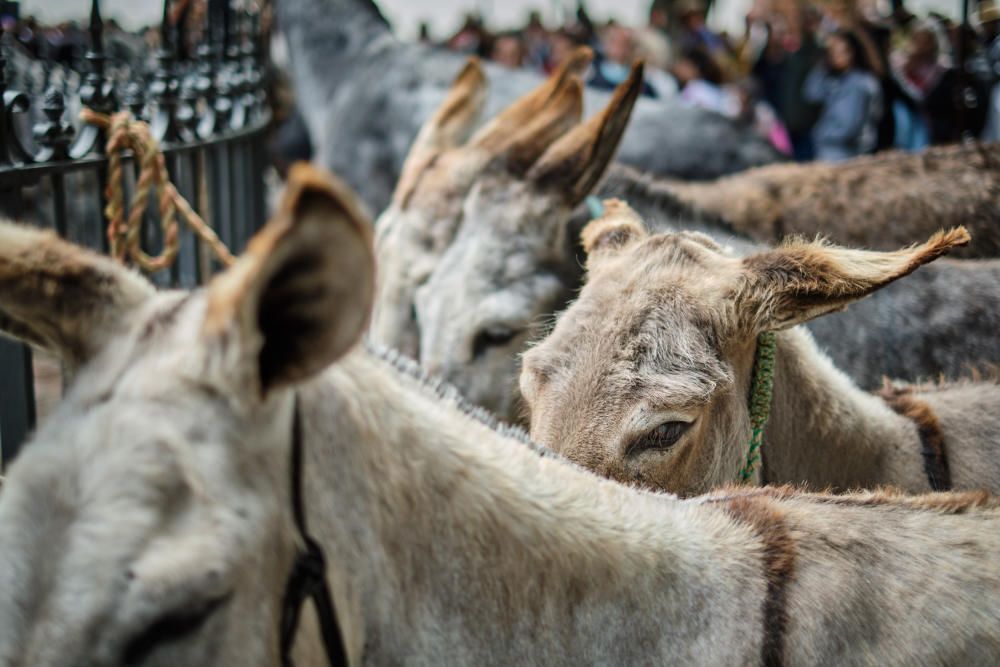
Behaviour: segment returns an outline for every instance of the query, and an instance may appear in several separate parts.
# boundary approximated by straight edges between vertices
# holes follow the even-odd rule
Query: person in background
[[[873,151],[877,145],[877,129],[881,114],[881,93],[879,83],[869,70],[859,40],[851,32],[839,30],[828,37],[826,59],[815,67],[806,79],[804,93],[806,100],[821,106],[820,116],[812,132],[815,155],[818,160],[839,161]]]
[[[595,54],[587,82],[588,86],[604,90],[612,90],[627,79],[632,64],[635,59],[635,42],[631,30],[621,25],[614,24],[609,26],[602,32],[601,47]],[[644,81],[641,94],[648,97],[655,97],[656,93],[650,85]]]
[[[890,25],[872,15],[864,13],[862,3],[866,0],[828,0],[824,6],[825,15],[820,27],[821,36],[830,34],[836,31],[846,31],[851,33],[859,46],[859,53],[866,63],[866,68],[879,84],[884,108],[890,109],[898,91],[890,71],[889,58],[892,29]],[[880,150],[893,147],[895,139],[895,126],[893,113],[883,113],[879,122],[876,147]]]
[[[490,54],[490,59],[509,68],[520,68],[524,65],[525,51],[524,44],[520,35],[514,32],[500,33],[494,38]]]
[[[685,50],[699,48],[714,57],[726,51],[727,47],[723,39],[707,26],[705,20],[706,9],[702,0],[679,0],[675,9],[679,18],[681,31],[680,38],[680,47]]]
[[[740,110],[740,103],[738,98],[722,86],[722,71],[715,61],[702,49],[693,48],[682,52],[674,64],[673,73],[681,89],[680,95],[682,100],[693,106],[710,110],[731,117],[736,117]]]
[[[635,57],[646,62],[645,80],[653,89],[658,99],[664,99],[676,95],[678,91],[677,81],[669,74],[673,61],[673,56],[670,39],[667,30],[667,15],[665,10],[654,7],[650,12],[649,23],[644,27],[634,31]]]
[[[745,124],[752,126],[757,133],[768,140],[775,149],[785,155],[793,155],[793,147],[787,130],[779,117],[769,103],[760,97],[758,84],[751,78],[746,78],[727,87],[737,99],[737,114],[735,119]]]
[[[586,43],[577,35],[565,28],[554,31],[550,35],[549,55],[545,67],[545,71],[550,74],[566,61],[576,48]]]
[[[1000,141],[1000,7],[995,0],[985,0],[979,4],[978,17],[987,68],[992,75],[992,85],[986,112],[987,118],[982,137],[983,141]]]
[[[529,15],[527,23],[521,31],[524,48],[524,64],[537,71],[545,71],[550,53],[550,46],[549,33],[542,23],[540,12],[532,11]]]
[[[941,143],[947,141],[951,132],[950,127],[954,118],[953,97],[956,92],[957,80],[956,73],[940,50],[946,39],[940,26],[931,20],[918,21],[911,29],[909,41],[902,50],[892,54],[891,61],[893,75],[901,91],[891,108],[896,118],[896,146],[908,150],[919,150],[931,143]]]
[[[473,54],[483,57],[489,56],[489,36],[480,17],[471,13],[466,15],[462,27],[451,37],[445,43],[446,47],[450,50],[468,54]]]
[[[821,16],[814,7],[800,0],[775,0],[773,11],[757,6],[748,17],[748,37],[751,25],[764,26],[764,45],[750,51],[751,73],[760,84],[761,96],[775,112],[788,134],[792,147],[792,155],[799,162],[813,159],[811,132],[818,116],[819,108],[806,100],[803,93],[806,77],[823,56],[823,52],[817,41],[816,32]]]
[[[695,48],[709,55],[718,64],[724,80],[734,80],[742,75],[737,60],[726,39],[713,31],[706,25],[706,6],[703,0],[678,0],[675,10],[680,24],[680,29],[677,44],[680,51],[689,52]]]

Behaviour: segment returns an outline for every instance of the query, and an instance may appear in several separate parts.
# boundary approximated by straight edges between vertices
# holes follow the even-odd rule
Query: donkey
[[[323,568],[348,664],[846,664],[995,664],[1000,658],[1000,503],[985,494],[936,494],[909,499],[883,493],[838,497],[797,493],[786,489],[732,490],[688,501],[613,484],[537,448],[515,432],[497,428],[450,391],[426,382],[407,364],[356,342],[365,325],[373,291],[373,260],[367,223],[344,190],[298,168],[278,217],[255,238],[241,259],[200,292],[158,292],[138,274],[44,232],[0,225],[0,322],[4,331],[53,348],[78,370],[68,395],[11,467],[0,503],[0,665],[267,666],[279,664],[283,590],[299,544],[292,504],[297,496],[327,565]],[[294,639],[294,658],[299,665],[324,665],[316,623],[305,623]]]
[[[602,112],[581,123],[582,87],[578,74],[589,60],[589,50],[582,50],[557,75],[499,115],[462,144],[485,82],[474,61],[460,74],[444,104],[423,129],[408,158],[391,207],[379,218],[376,246],[382,272],[372,327],[374,339],[419,360],[431,373],[455,382],[468,398],[508,418],[516,414],[517,363],[510,350],[520,350],[541,331],[542,319],[566,303],[581,280],[573,240],[563,223],[600,177],[617,147],[642,84],[642,64],[636,65]]]
[[[999,257],[1000,251],[1000,143],[932,147],[920,153],[892,152],[875,156],[866,156],[835,164],[769,165],[707,183],[663,182],[680,199],[700,209],[720,215],[736,229],[762,242],[776,242],[788,234],[823,235],[840,244],[886,250],[910,243],[914,238],[925,238],[941,227],[962,224],[968,227],[976,242],[958,251],[956,257]]]
[[[373,211],[383,211],[388,204],[408,149],[420,126],[444,96],[448,83],[462,67],[462,56],[445,50],[396,40],[372,0],[284,0],[275,6],[291,57],[290,69],[298,100],[317,153],[317,161],[342,175]],[[708,111],[687,106],[680,100],[653,100],[645,98],[637,104],[636,116],[625,138],[620,158],[623,162],[667,177],[707,179],[782,160],[782,156],[749,126]],[[486,107],[488,118],[542,82],[535,72],[513,71],[491,63],[487,67],[492,84]],[[589,89],[585,94],[588,110],[603,108],[611,98],[606,92]]]
[[[806,325],[820,346],[840,368],[864,389],[878,389],[886,376],[909,381],[966,375],[977,367],[1000,360],[1000,268],[1000,259],[957,260],[946,257],[852,305],[849,310],[812,321]],[[702,231],[739,254],[750,254],[768,247],[743,236],[720,215],[692,205],[676,192],[677,184],[612,163],[597,190],[601,196],[623,199],[638,213],[651,231]],[[893,205],[914,204],[898,212],[904,224],[907,217],[924,219],[923,205],[937,206],[925,201],[901,202],[888,198]],[[582,229],[590,219],[588,211],[580,211],[570,221],[571,229]],[[931,235],[930,231],[901,240],[897,247]],[[951,216],[949,225],[962,224],[964,217]],[[894,229],[897,223],[886,224],[878,229]],[[822,206],[813,212],[822,218]],[[871,165],[878,174],[878,160]]]
[[[419,340],[415,326],[414,303],[416,289],[428,280],[442,255],[452,243],[463,216],[463,202],[478,178],[494,176],[501,186],[513,174],[522,175],[545,151],[578,121],[582,107],[580,75],[592,59],[589,48],[578,49],[552,77],[493,118],[470,138],[484,106],[487,81],[479,60],[471,57],[454,81],[445,100],[422,127],[404,163],[392,202],[376,222],[376,246],[379,265],[385,268],[380,274],[372,327],[375,338],[416,359],[419,354]]]
[[[841,490],[890,484],[911,492],[945,488],[1000,488],[1000,388],[995,382],[963,382],[947,386],[888,390],[882,397],[862,392],[819,351],[808,332],[794,326],[846,306],[968,241],[964,227],[937,234],[922,245],[894,252],[850,250],[820,242],[796,241],[742,258],[731,256],[707,236],[692,232],[649,234],[634,211],[618,200],[607,200],[605,215],[584,228],[588,277],[578,299],[560,317],[551,334],[524,355],[520,386],[531,416],[531,436],[572,460],[611,478],[691,495],[734,480],[741,470],[756,483],[804,483],[815,488]],[[758,467],[753,466],[749,396],[753,376],[766,382],[766,364],[755,360],[761,334],[774,331],[773,398],[754,392],[770,410]]]
[[[577,122],[577,74],[590,56],[584,49],[563,71],[504,111],[466,142],[482,108],[487,77],[476,60],[470,61],[457,78],[445,100],[422,129],[408,156],[391,205],[376,223],[380,275],[372,330],[375,340],[398,349],[449,380],[475,402],[514,422],[521,417],[517,390],[518,358],[530,340],[542,334],[553,313],[562,309],[582,283],[577,239],[586,220],[572,210],[607,169],[598,191],[622,194],[660,229],[698,229],[745,253],[761,249],[717,216],[691,207],[652,177],[618,165],[607,166],[635,90],[626,82],[604,112],[558,137],[550,131]],[[1000,359],[1000,264],[1000,260],[934,264],[912,280],[895,284],[846,312],[808,324],[834,361],[864,388],[876,388],[884,375],[909,380],[966,372],[968,363]],[[519,154],[551,165],[560,153],[567,165],[560,178],[540,183],[533,171],[509,158],[517,137]]]

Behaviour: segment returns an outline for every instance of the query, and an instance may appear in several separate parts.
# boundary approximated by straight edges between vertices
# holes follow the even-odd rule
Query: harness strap
[[[333,667],[347,667],[348,661],[333,601],[326,578],[326,562],[321,546],[308,532],[303,500],[302,481],[303,436],[299,401],[296,396],[294,409],[291,457],[291,494],[293,517],[304,548],[297,556],[286,585],[283,601],[280,631],[281,658],[283,667],[295,667],[291,654],[304,602],[308,598],[312,598],[318,618],[320,630],[329,665]]]

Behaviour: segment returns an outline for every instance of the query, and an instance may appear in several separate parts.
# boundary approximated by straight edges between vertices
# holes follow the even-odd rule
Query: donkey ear
[[[491,158],[501,158],[514,173],[522,173],[541,156],[550,145],[578,122],[582,113],[582,84],[579,75],[592,59],[591,50],[584,47],[576,50],[566,62],[548,80],[517,100],[483,127],[470,140],[466,148],[473,154],[479,154]]]
[[[617,199],[608,199],[603,201],[603,212],[601,216],[588,223],[581,232],[581,239],[584,249],[588,256],[588,268],[592,267],[594,260],[600,257],[613,254],[646,238],[648,233],[639,215],[624,202]]]
[[[244,256],[210,284],[203,333],[209,340],[223,340],[220,349],[235,348],[239,359],[250,362],[249,372],[259,381],[262,394],[275,387],[305,380],[325,368],[353,346],[366,326],[373,300],[374,268],[370,224],[348,189],[328,174],[301,162],[293,167],[279,213],[250,243]]]
[[[628,79],[617,88],[612,99],[604,110],[568,133],[553,144],[530,170],[527,177],[542,187],[559,190],[571,205],[579,203],[590,191],[604,173],[618,146],[629,119],[636,100],[643,87],[643,64],[639,62],[633,66]]]
[[[461,145],[469,136],[478,120],[486,98],[487,81],[478,58],[471,56],[453,82],[447,96],[431,117],[423,125],[414,141],[404,162],[394,195],[394,202],[403,207],[416,186],[421,174],[441,152]]]
[[[944,232],[938,232],[925,243],[893,252],[854,250],[830,245],[821,241],[812,242],[794,241],[781,247],[745,258],[742,262],[741,284],[735,295],[737,307],[742,309],[741,319],[755,332],[784,329],[840,309],[911,273],[921,266],[945,254],[955,247],[967,244],[971,237],[963,226]]]
[[[0,225],[0,331],[54,352],[73,370],[95,355],[115,334],[127,325],[130,315],[156,292],[151,284],[139,275],[108,258],[62,240],[52,233],[3,221]]]

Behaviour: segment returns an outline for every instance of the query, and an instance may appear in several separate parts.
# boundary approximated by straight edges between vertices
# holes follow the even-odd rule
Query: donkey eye
[[[519,332],[512,328],[502,325],[495,325],[485,328],[478,332],[473,341],[473,358],[477,358],[491,348],[504,346],[509,343],[517,336]]]
[[[675,421],[669,421],[660,424],[651,430],[642,435],[632,442],[627,449],[627,454],[637,454],[649,450],[658,450],[663,451],[672,447],[687,431],[691,427],[691,422]]]

